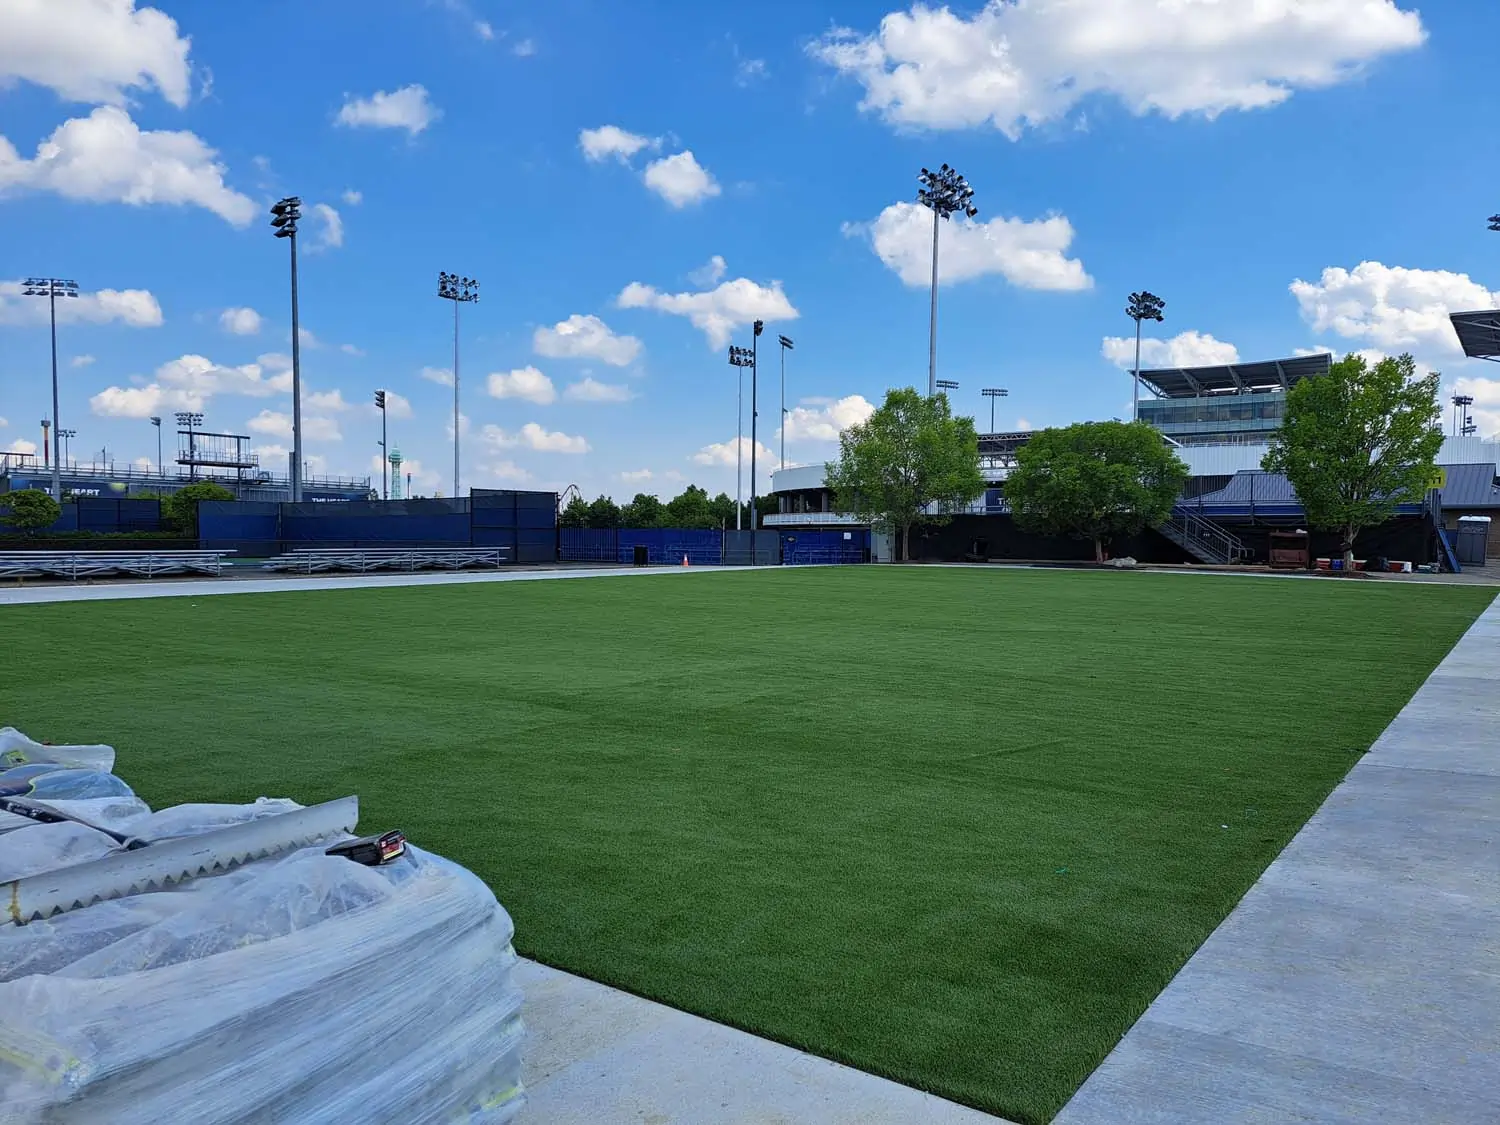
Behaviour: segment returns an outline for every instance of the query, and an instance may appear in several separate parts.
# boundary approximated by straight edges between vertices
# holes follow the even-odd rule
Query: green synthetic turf
[[[416,844],[451,856],[485,877],[516,920],[518,950],[540,960],[1030,1124],[1052,1116],[1326,796],[1493,596],[1488,589],[1327,580],[1260,580],[1121,573],[854,567],[160,599],[0,608],[6,666],[0,678],[0,720],[46,740],[114,743],[120,772],[152,805],[286,795],[308,803],[357,792],[365,832],[400,826]]]

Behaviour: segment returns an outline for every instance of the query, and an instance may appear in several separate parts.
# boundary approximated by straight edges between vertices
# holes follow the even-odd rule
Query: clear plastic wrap
[[[512,921],[485,885],[461,866],[413,847],[393,863],[374,868],[327,855],[321,846],[295,851],[168,889],[106,901],[23,926],[0,925],[0,1124],[159,1125],[164,1122],[438,1125],[503,1125],[520,1111],[520,994],[512,984]],[[300,807],[290,802],[261,801],[249,806],[188,805],[151,813],[133,797],[95,803],[102,822],[144,840],[194,834]],[[115,847],[109,837],[77,824],[32,824],[0,836],[0,880],[98,858]]]

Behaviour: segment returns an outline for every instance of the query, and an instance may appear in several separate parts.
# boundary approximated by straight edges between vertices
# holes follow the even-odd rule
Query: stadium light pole
[[[162,424],[162,420],[160,416],[151,416],[149,420],[153,427],[155,428],[158,448],[158,454],[157,463],[159,476],[164,476],[164,469],[162,459],[162,435],[161,430]]]
[[[937,389],[946,393],[952,391],[959,389],[959,383],[952,380],[936,380],[936,387]]]
[[[303,454],[302,443],[300,380],[300,339],[298,285],[297,235],[300,216],[300,198],[294,196],[281,199],[271,209],[275,237],[290,239],[291,331],[293,389],[293,451],[291,471],[291,496],[293,503],[302,501]]]
[[[920,169],[918,203],[927,207],[933,212],[933,232],[930,322],[929,341],[929,398],[936,395],[936,324],[938,297],[938,278],[939,220],[949,220],[955,212],[972,219],[978,212],[972,201],[973,191],[964,177],[944,162],[935,173],[924,167]]]
[[[1008,397],[1008,389],[1002,388],[983,388],[981,392],[982,396],[990,399],[991,405],[991,421],[990,432],[995,433],[995,423],[994,418],[996,399],[1004,397]]]
[[[52,478],[54,500],[62,501],[60,454],[61,450],[59,431],[59,398],[56,320],[56,298],[75,299],[79,296],[77,282],[73,280],[30,277],[23,282],[23,295],[40,297],[44,296],[48,299],[51,330],[51,354],[53,447],[52,452],[53,467]]]
[[[1135,360],[1133,372],[1133,394],[1132,421],[1139,421],[1141,325],[1143,320],[1163,321],[1164,300],[1145,290],[1129,295],[1129,303],[1126,312],[1136,323],[1136,337]]]
[[[758,340],[764,329],[764,322],[756,319],[753,323],[751,371],[752,375],[752,434],[750,481],[750,509],[749,514],[750,530],[754,533],[758,528],[758,513],[756,507],[756,470],[758,403]],[[755,558],[752,545],[752,564]]]
[[[781,404],[780,435],[780,469],[785,470],[785,448],[787,412],[785,401],[786,382],[785,378],[786,368],[786,352],[794,349],[794,342],[785,335],[779,335],[778,341],[780,348],[780,376],[781,386],[780,390]]]
[[[194,426],[201,426],[203,419],[203,414],[198,412],[182,411],[174,413],[175,422],[187,430],[189,441],[189,481],[196,480],[196,454],[194,438]],[[300,479],[300,468],[294,478],[294,488]]]
[[[454,317],[454,351],[453,374],[454,396],[454,467],[453,496],[458,498],[460,486],[460,432],[459,361],[459,308],[462,303],[478,302],[479,280],[450,273],[439,272],[438,297],[453,301]]]
[[[1489,223],[1488,230],[1495,232],[1500,232],[1500,212],[1489,217],[1488,222]]]
[[[743,369],[754,365],[754,355],[753,350],[730,346],[728,362],[737,369],[738,381],[736,450],[736,531],[742,530],[743,495],[742,491],[743,415]]]
[[[374,391],[374,401],[381,414],[382,424],[382,434],[379,444],[382,451],[381,457],[382,469],[382,500],[389,499],[388,490],[389,475],[386,463],[387,441],[387,404],[386,391],[382,389]]]
[[[61,440],[62,444],[62,452],[66,461],[70,456],[70,440],[78,435],[76,429],[66,428],[55,431]]]

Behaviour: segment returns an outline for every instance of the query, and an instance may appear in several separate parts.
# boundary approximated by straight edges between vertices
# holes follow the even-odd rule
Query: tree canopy
[[[591,528],[617,528],[621,526],[621,511],[618,505],[608,496],[601,495],[588,505],[588,521],[587,526]]]
[[[1017,453],[1017,464],[1005,482],[1004,491],[1017,526],[1040,535],[1067,535],[1093,541],[1096,561],[1104,561],[1104,548],[1114,537],[1131,535],[1166,521],[1190,474],[1186,466],[1166,445],[1158,431],[1146,423],[1088,422],[1038,431]]]
[[[1301,381],[1288,392],[1285,418],[1262,462],[1262,468],[1288,477],[1313,527],[1340,532],[1346,566],[1352,566],[1355,541],[1361,529],[1386,521],[1398,505],[1421,500],[1433,477],[1434,461],[1442,445],[1441,412],[1437,399],[1440,377],[1437,372],[1418,378],[1411,355],[1384,358],[1371,367],[1362,356],[1351,354],[1333,364],[1328,375]]]
[[[642,529],[654,528],[664,526],[663,519],[666,509],[661,500],[655,495],[646,493],[637,493],[633,499],[625,506],[621,514],[622,526],[627,528]]]
[[[591,505],[579,495],[575,494],[559,514],[559,526],[565,528],[585,528],[590,526],[589,520]]]
[[[31,533],[50,526],[61,517],[61,506],[51,495],[39,489],[23,489],[8,493],[0,498],[0,521],[25,533]]]
[[[707,492],[700,487],[690,484],[676,497],[666,505],[664,525],[676,528],[716,528],[720,525],[715,518]]]
[[[197,535],[197,510],[199,501],[234,501],[235,495],[223,486],[211,481],[197,481],[161,498],[161,511],[169,523],[183,535]]]
[[[972,418],[953,416],[944,393],[929,399],[912,388],[889,389],[884,401],[866,422],[851,426],[840,434],[839,461],[827,464],[826,483],[834,492],[837,510],[856,514],[880,530],[897,536],[900,557],[909,559],[912,526],[943,523],[982,494],[985,482],[978,465],[978,441]]]

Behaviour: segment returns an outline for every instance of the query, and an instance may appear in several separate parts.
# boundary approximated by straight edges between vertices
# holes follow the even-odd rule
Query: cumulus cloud
[[[629,484],[638,484],[648,482],[653,479],[653,473],[648,467],[638,470],[620,472],[619,476],[622,481]]]
[[[632,390],[626,384],[613,384],[601,382],[589,377],[568,385],[564,393],[564,398],[570,401],[585,402],[624,402],[634,397]]]
[[[1420,46],[1427,37],[1419,16],[1389,0],[1261,0],[1257,3],[1142,0],[990,0],[971,16],[920,4],[887,14],[873,34],[839,27],[808,46],[811,55],[863,86],[862,108],[898,127],[957,129],[990,125],[1014,140],[1027,128],[1062,118],[1089,96],[1112,96],[1135,114],[1159,113],[1173,119],[1192,114],[1211,119],[1225,112],[1274,106],[1299,90],[1326,87],[1347,81],[1380,57]]]
[[[765,287],[744,277],[722,283],[712,290],[667,294],[639,282],[631,282],[618,296],[615,303],[622,308],[648,308],[685,317],[706,336],[710,345],[715,348],[726,347],[734,330],[751,325],[757,318],[768,323],[797,319],[800,314],[787,298],[778,280]]]
[[[396,128],[407,130],[409,136],[415,136],[441,117],[441,111],[433,105],[425,87],[419,84],[412,84],[390,92],[378,91],[368,98],[350,98],[343,104],[336,118],[338,124],[353,127]]]
[[[760,58],[748,58],[740,61],[736,68],[735,81],[737,86],[746,87],[769,76],[765,60]]]
[[[1500,380],[1471,376],[1466,376],[1455,379],[1448,393],[1471,396],[1475,402],[1468,408],[1481,436],[1490,437],[1500,436]]]
[[[309,248],[314,251],[341,247],[343,243],[343,223],[339,212],[329,204],[319,202],[313,205],[311,209],[313,217],[319,222],[316,239]]]
[[[224,309],[220,316],[220,325],[226,331],[235,335],[253,335],[259,332],[262,327],[263,319],[257,311],[249,307],[233,307]]]
[[[646,186],[665,200],[672,207],[680,209],[721,194],[721,188],[710,173],[699,164],[690,149],[652,162],[646,167],[643,177]]]
[[[558,431],[548,431],[536,422],[527,422],[517,433],[510,433],[498,426],[491,424],[484,425],[481,436],[485,442],[496,448],[525,447],[536,451],[572,454],[582,454],[591,451],[585,437],[571,435]]]
[[[536,42],[530,38],[525,38],[516,42],[511,49],[511,53],[517,57],[524,58],[533,56],[537,50]]]
[[[238,227],[250,223],[258,209],[251,199],[224,184],[225,169],[214,150],[189,131],[141,131],[125,111],[113,106],[99,106],[86,118],[73,118],[58,126],[38,147],[34,159],[23,159],[8,139],[0,136],[0,194],[8,190],[50,191],[78,201],[122,203],[135,206],[155,204],[201,206]]]
[[[628,164],[631,158],[643,149],[657,146],[660,142],[613,125],[605,125],[598,128],[582,130],[579,135],[579,145],[586,160],[597,163],[612,158]]]
[[[176,22],[152,6],[138,8],[132,0],[24,0],[7,4],[0,20],[0,88],[21,80],[48,88],[63,98],[77,102],[123,105],[132,91],[154,88],[168,102],[180,108],[187,105],[190,93],[189,40],[178,33]]]
[[[1071,223],[1060,214],[1037,220],[998,217],[983,223],[961,218],[944,222],[940,233],[939,282],[949,284],[997,274],[1019,288],[1070,291],[1092,288],[1093,282],[1080,260],[1065,255],[1075,236]],[[931,280],[932,212],[916,203],[902,202],[887,206],[871,224],[845,224],[846,236],[868,236],[877,256],[909,286],[928,286]]]
[[[824,404],[812,405],[800,405],[786,412],[785,437],[790,442],[807,441],[833,442],[837,440],[841,432],[850,426],[867,421],[876,408],[861,395],[854,394]]]
[[[89,366],[96,362],[96,357],[90,354],[82,354],[71,357],[70,365],[75,369]],[[0,421],[0,425],[3,425],[3,421]]]
[[[692,460],[702,465],[734,467],[741,457],[745,466],[749,466],[753,444],[748,437],[739,437],[705,446],[692,456]],[[765,459],[768,465],[777,455],[762,443],[756,442],[753,447],[758,458]]]
[[[90,398],[90,409],[95,415],[111,417],[145,418],[171,410],[202,410],[213,395],[226,394],[264,397],[290,390],[290,372],[282,368],[280,356],[272,354],[260,357],[259,362],[237,366],[220,365],[201,355],[185,354],[158,367],[152,381],[143,385],[130,387],[110,386]]]
[[[1186,331],[1166,340],[1143,338],[1141,342],[1141,369],[1214,366],[1238,363],[1240,356],[1234,344],[1215,339],[1212,335],[1193,331]],[[1100,353],[1109,361],[1126,370],[1132,370],[1135,360],[1135,337],[1104,337]]]
[[[395,391],[386,390],[386,412],[389,419],[401,420],[408,419],[414,415],[409,399]],[[380,412],[372,400],[366,403],[366,409],[372,416],[378,416]]]
[[[714,254],[705,265],[689,273],[688,280],[695,285],[705,288],[711,287],[719,283],[727,272],[727,263],[723,256]]]
[[[366,355],[366,352],[355,345],[351,343],[345,343],[340,345],[340,351],[346,354],[357,357],[362,357]]]
[[[38,451],[38,447],[36,443],[27,439],[16,439],[9,442],[6,452],[21,454],[26,454],[35,455]]]
[[[509,459],[481,463],[477,467],[478,471],[498,483],[515,484],[531,482],[534,478],[532,473]]]
[[[419,373],[420,377],[426,380],[442,386],[452,386],[454,382],[452,369],[424,366]]]
[[[353,206],[357,206],[361,204],[363,199],[362,192],[354,189],[345,189],[341,195],[341,199],[346,205]]]
[[[344,400],[340,388],[329,391],[308,393],[304,401],[304,406],[309,409],[340,412],[349,409],[351,405]]]
[[[489,394],[498,399],[516,398],[542,405],[552,404],[556,398],[555,388],[550,378],[535,367],[528,366],[507,372],[497,372],[489,374],[487,384]]]
[[[1451,312],[1490,308],[1500,304],[1500,292],[1492,292],[1465,274],[1439,270],[1409,269],[1366,260],[1351,270],[1335,267],[1325,268],[1317,282],[1294,280],[1290,287],[1305,321],[1317,331],[1331,330],[1348,339],[1368,341],[1377,347],[1396,351],[1416,349],[1439,354],[1459,354],[1461,350],[1448,317]]]
[[[247,421],[246,426],[251,432],[291,440],[294,422],[291,413],[264,410]],[[341,441],[342,437],[335,419],[324,416],[309,415],[304,413],[302,419],[303,441]]]
[[[56,301],[57,322],[65,324],[87,323],[96,324],[120,323],[130,327],[159,327],[163,322],[162,310],[154,295],[146,290],[122,290],[105,289],[94,292],[83,292],[76,298]],[[49,319],[49,303],[46,299],[24,296],[25,284],[21,281],[0,281],[0,324],[17,325],[46,324]]]
[[[598,316],[574,314],[566,320],[549,327],[539,327],[534,331],[533,348],[539,355],[555,358],[584,358],[595,359],[614,366],[627,366],[637,358],[641,350],[641,342],[633,336],[615,334]]]

